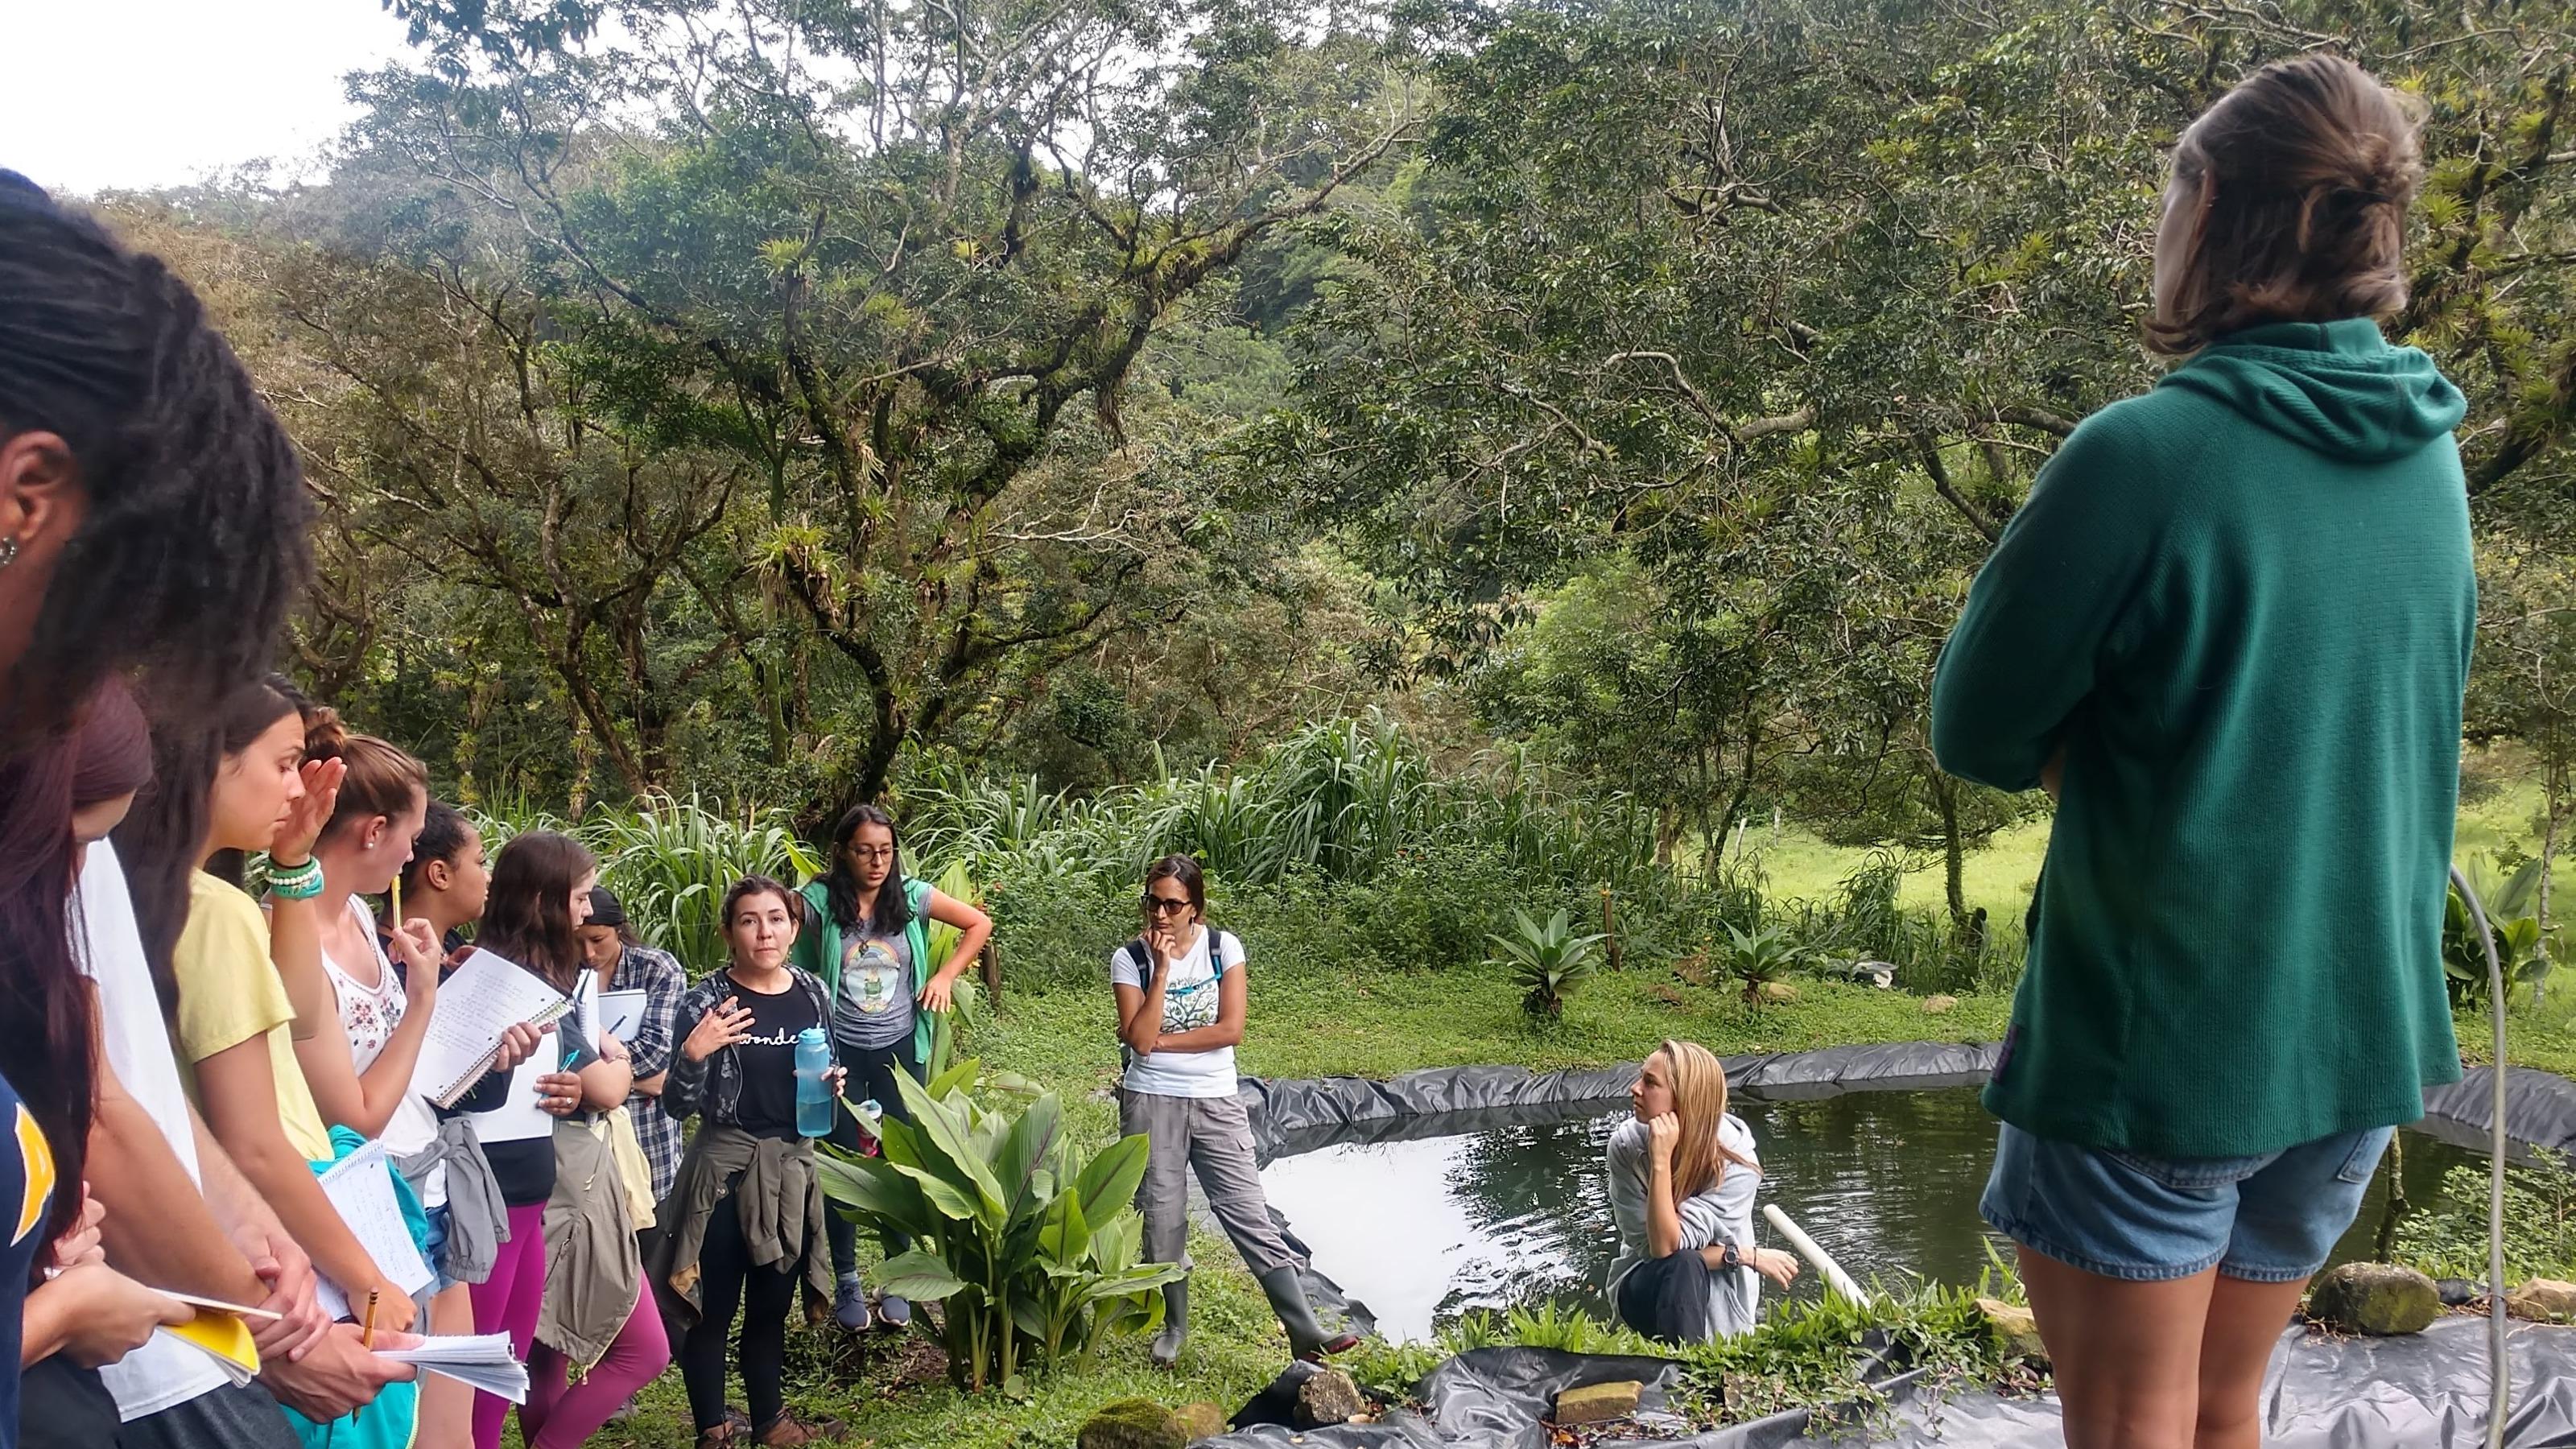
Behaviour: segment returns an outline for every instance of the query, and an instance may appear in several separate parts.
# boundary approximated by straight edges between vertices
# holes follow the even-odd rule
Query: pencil
[[[362,1328],[362,1348],[371,1349],[373,1327],[377,1310],[380,1290],[370,1289],[365,1310]],[[363,1406],[352,1408],[350,1416],[353,1427],[357,1424]]]

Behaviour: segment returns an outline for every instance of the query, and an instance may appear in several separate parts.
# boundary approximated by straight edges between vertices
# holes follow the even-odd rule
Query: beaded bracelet
[[[279,899],[297,901],[318,897],[324,889],[324,874],[317,859],[310,858],[296,867],[278,867],[272,863],[267,882],[268,892]]]

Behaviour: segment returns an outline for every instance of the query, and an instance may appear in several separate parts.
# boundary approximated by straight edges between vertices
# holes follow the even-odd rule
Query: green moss
[[[1144,1399],[1122,1399],[1106,1405],[1084,1422],[1077,1435],[1078,1449],[1185,1449],[1188,1435],[1174,1415],[1160,1404]]]

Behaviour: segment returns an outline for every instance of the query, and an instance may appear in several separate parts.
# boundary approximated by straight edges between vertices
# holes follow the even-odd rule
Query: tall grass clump
[[[653,796],[629,806],[593,806],[577,824],[540,811],[503,808],[476,817],[488,851],[495,852],[512,836],[530,829],[553,829],[579,838],[601,861],[600,882],[618,896],[640,938],[675,955],[694,976],[718,968],[728,959],[720,913],[724,891],[743,876],[761,873],[796,885],[819,871],[821,861],[794,833],[783,811],[752,806],[725,812],[694,793],[687,797]]]
[[[1652,815],[1624,796],[1578,803],[1553,795],[1517,757],[1465,774],[1443,775],[1389,718],[1372,714],[1311,724],[1238,767],[1212,763],[1181,770],[1159,760],[1151,778],[1086,796],[1044,791],[1034,779],[995,780],[940,762],[920,767],[899,796],[909,842],[920,859],[964,862],[1005,929],[1012,977],[1034,980],[1096,976],[1106,952],[1137,927],[1132,897],[1148,863],[1172,852],[1197,855],[1212,877],[1212,915],[1274,961],[1312,955],[1404,966],[1454,965],[1483,960],[1489,935],[1510,929],[1516,908],[1542,919],[1561,908],[1589,920],[1606,886],[1643,917],[1671,891],[1670,873],[1655,865]]]

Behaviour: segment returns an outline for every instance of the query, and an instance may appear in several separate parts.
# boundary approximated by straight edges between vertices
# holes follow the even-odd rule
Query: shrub
[[[1514,910],[1516,934],[1489,937],[1498,954],[1495,960],[1509,971],[1515,983],[1526,989],[1522,1005],[1531,1015],[1561,1016],[1564,996],[1591,977],[1593,955],[1603,935],[1575,933],[1567,911],[1560,909],[1542,926],[1524,910]]]
[[[2532,1165],[2507,1168],[2505,1245],[2507,1284],[2531,1277],[2576,1279],[2576,1174],[2563,1154],[2536,1148]],[[2455,1164],[2445,1174],[2433,1203],[2416,1207],[2397,1224],[2390,1257],[2433,1276],[2485,1281],[2488,1269],[2486,1220],[2491,1168],[2484,1162]]]
[[[996,1385],[1016,1394],[1023,1369],[1033,1363],[1053,1368],[1069,1347],[1088,1360],[1108,1337],[1154,1331],[1163,1316],[1162,1286],[1183,1276],[1181,1265],[1141,1263],[1142,1224],[1131,1203],[1147,1162],[1147,1138],[1129,1136],[1087,1160],[1063,1133],[1061,1100],[1053,1093],[990,1111],[968,1091],[979,1065],[969,1058],[921,1085],[898,1073],[896,1082],[914,1121],[884,1120],[881,1157],[864,1158],[829,1150],[820,1159],[827,1196],[863,1227],[911,1236],[916,1246],[870,1271],[872,1286],[919,1301],[941,1302],[951,1377],[973,1391]]]
[[[2541,871],[2539,860],[2528,860],[2507,877],[2483,855],[2466,861],[2462,868],[2478,898],[2492,932],[2508,993],[2514,985],[2542,980],[2550,969],[2536,906]],[[2442,955],[2454,1007],[2484,1004],[2491,993],[2491,971],[2475,918],[2455,884],[2448,892]]]
[[[1807,950],[1796,942],[1785,926],[1765,926],[1749,932],[1729,924],[1725,926],[1727,940],[1723,958],[1729,974],[1743,982],[1743,996],[1748,1006],[1759,1006],[1762,988],[1786,975],[1809,958]]]
[[[642,940],[672,952],[693,976],[718,968],[728,957],[720,915],[723,892],[745,875],[763,873],[795,886],[818,871],[820,861],[798,840],[781,812],[745,807],[738,821],[694,793],[686,798],[652,797],[632,806],[594,807],[576,824],[542,812],[504,807],[474,816],[488,851],[494,853],[513,836],[531,829],[551,829],[575,836],[599,857],[601,883],[618,896]]]

